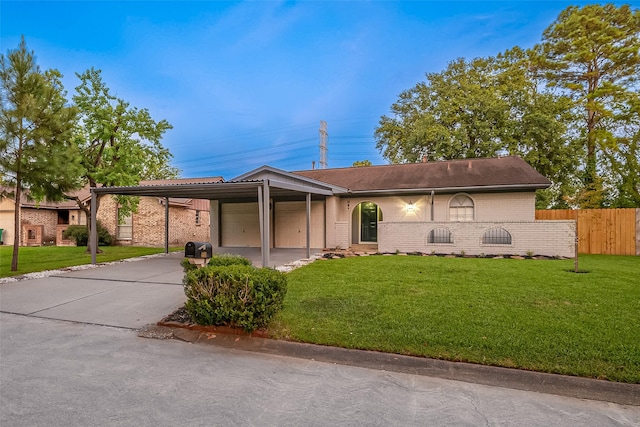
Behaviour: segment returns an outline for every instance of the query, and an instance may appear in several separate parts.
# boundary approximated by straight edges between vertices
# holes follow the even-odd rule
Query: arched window
[[[469,197],[465,195],[457,195],[451,200],[449,208],[449,220],[453,222],[468,222],[473,221],[474,217],[474,205],[473,200]]]
[[[449,244],[453,243],[453,236],[450,230],[443,228],[436,228],[438,229],[433,229],[429,232],[427,240],[431,244],[438,243],[442,243]]]
[[[503,228],[493,228],[485,231],[482,240],[482,244],[493,245],[510,245],[512,241],[511,235],[508,231]]]

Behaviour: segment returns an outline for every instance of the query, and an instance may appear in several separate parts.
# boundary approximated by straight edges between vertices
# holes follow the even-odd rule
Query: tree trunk
[[[92,220],[91,211],[90,206],[89,208],[83,207],[83,209],[87,217],[87,229],[88,235],[86,253],[91,253],[91,230],[90,228]],[[96,208],[95,212],[97,217],[97,212],[100,204],[100,199],[99,195],[96,199]],[[98,246],[99,238],[97,238],[96,247],[96,253],[102,253]],[[97,225],[97,218],[96,219],[96,227]]]
[[[87,219],[87,225],[86,223],[88,237],[87,242],[87,246],[86,253],[90,253],[91,243],[91,239],[90,226],[92,218],[90,206],[85,205],[80,198],[76,196],[65,196],[70,200],[74,200],[79,208],[84,212]],[[100,201],[100,197],[96,197],[97,202],[96,211],[99,206]],[[103,253],[97,246],[97,253]]]
[[[20,214],[21,208],[20,204],[21,194],[21,189],[20,174],[18,173],[16,177],[16,182],[17,182],[15,194],[15,201],[14,224],[14,235],[13,250],[11,267],[11,271],[17,271],[18,267],[18,260],[20,240],[21,233]]]

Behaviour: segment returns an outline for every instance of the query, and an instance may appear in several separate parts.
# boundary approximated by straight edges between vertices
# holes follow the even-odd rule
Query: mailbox
[[[185,246],[185,258],[194,258],[207,259],[212,257],[212,245],[207,242],[188,242]]]

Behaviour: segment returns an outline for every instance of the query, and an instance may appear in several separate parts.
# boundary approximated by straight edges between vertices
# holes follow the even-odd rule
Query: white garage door
[[[258,203],[223,203],[221,206],[221,224],[222,246],[235,247],[260,247],[260,233]]]
[[[275,216],[274,220],[275,232],[275,246],[281,248],[302,248],[306,246],[306,202],[277,202],[275,205]],[[311,205],[311,248],[323,248],[325,240],[325,222],[324,201],[313,201]]]

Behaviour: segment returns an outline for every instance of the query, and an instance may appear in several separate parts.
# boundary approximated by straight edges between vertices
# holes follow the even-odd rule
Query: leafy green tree
[[[420,82],[413,88],[402,93],[398,101],[391,106],[393,117],[383,116],[375,133],[378,149],[382,151],[384,156],[393,163],[412,162],[420,161],[424,156],[433,161],[469,157],[483,157],[494,156],[502,152],[504,147],[504,123],[507,117],[508,106],[497,92],[497,65],[494,58],[477,58],[471,61],[460,58],[450,63],[444,72],[427,74],[427,82]]]
[[[575,161],[574,148],[567,136],[567,124],[571,119],[569,98],[538,92],[540,83],[532,72],[529,55],[517,47],[495,57],[471,59],[456,59],[443,72],[427,74],[427,79],[401,94],[399,99],[391,108],[393,116],[383,116],[375,133],[378,148],[391,163],[415,162],[426,158],[430,160],[445,160],[462,158],[489,157],[506,154],[519,155],[540,172],[554,182],[551,192],[540,196],[544,203],[558,204],[565,189],[563,185]]]
[[[11,189],[15,204],[13,253],[11,271],[17,271],[21,230],[20,217],[20,201],[23,195],[37,201],[48,200],[55,201],[64,200],[64,193],[78,187],[78,177],[80,172],[79,157],[75,146],[71,142],[76,116],[76,109],[67,105],[64,90],[60,80],[62,76],[57,70],[47,70],[42,72],[36,64],[34,53],[27,50],[26,42],[23,37],[17,49],[8,51],[7,55],[0,56],[0,172],[2,172],[2,184]]]
[[[92,68],[78,75],[81,82],[76,91],[73,100],[80,113],[80,121],[76,133],[76,143],[81,153],[83,170],[81,177],[84,184],[94,188],[98,186],[125,186],[138,184],[140,180],[177,177],[178,170],[170,166],[171,153],[161,143],[162,135],[172,127],[166,120],[154,121],[147,109],[139,109],[111,94],[102,79],[100,71]],[[124,216],[136,210],[138,198],[118,197],[117,199],[122,208],[119,212]],[[87,216],[89,224],[91,219],[90,206],[76,196],[68,195],[68,199],[74,199]]]
[[[589,194],[588,198],[582,201],[578,198],[577,203],[585,207],[596,207],[606,203],[606,177],[613,173],[613,184],[618,186],[619,198],[640,201],[637,180],[638,167],[640,163],[636,136],[638,131],[637,118],[638,86],[640,69],[640,11],[625,5],[618,7],[612,4],[602,5],[595,4],[582,7],[571,6],[562,12],[553,24],[544,31],[542,41],[535,49],[538,54],[537,65],[551,87],[556,87],[572,98],[582,119],[577,128],[580,133],[584,158],[583,171],[584,194]]]

